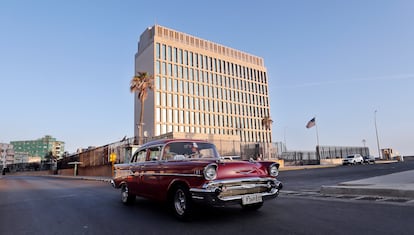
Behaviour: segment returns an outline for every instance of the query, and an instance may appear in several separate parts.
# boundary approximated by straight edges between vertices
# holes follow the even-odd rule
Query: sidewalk
[[[350,195],[373,196],[386,197],[407,198],[414,199],[414,170],[402,172],[353,181],[344,182],[337,185],[329,186],[322,186],[320,190],[320,194],[331,195]],[[338,165],[309,165],[305,166],[286,166],[280,169],[280,171],[298,170],[331,167],[337,167]],[[383,164],[394,163],[398,161],[391,160],[393,161],[378,161],[377,164]]]
[[[320,192],[322,194],[333,195],[367,195],[385,197],[410,198],[414,199],[414,170],[409,170],[411,171],[406,171],[387,175],[374,177],[365,179],[346,182],[344,182],[334,186],[322,186]]]

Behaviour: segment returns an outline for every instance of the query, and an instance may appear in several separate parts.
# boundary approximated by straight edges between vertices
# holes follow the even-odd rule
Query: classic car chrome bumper
[[[191,188],[190,192],[194,201],[208,204],[218,206],[226,204],[243,204],[245,198],[253,196],[262,200],[266,200],[277,197],[281,188],[283,187],[281,182],[273,178],[238,178],[240,179],[220,180],[212,181],[203,185],[201,188]]]

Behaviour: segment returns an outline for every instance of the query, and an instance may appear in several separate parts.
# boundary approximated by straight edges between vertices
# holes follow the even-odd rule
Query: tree
[[[55,160],[55,156],[54,156],[52,151],[50,151],[46,153],[44,157],[44,158],[46,161],[47,162],[52,162],[53,160],[54,158]]]
[[[265,116],[262,120],[262,125],[268,130],[272,129],[271,128],[271,124],[272,126],[273,121],[269,116]]]
[[[132,93],[137,93],[137,98],[139,99],[141,107],[140,113],[139,126],[139,140],[138,144],[142,144],[143,136],[143,127],[144,107],[144,103],[148,95],[148,91],[153,89],[153,82],[154,78],[146,72],[139,72],[131,79],[130,90]],[[135,139],[135,145],[137,141]]]

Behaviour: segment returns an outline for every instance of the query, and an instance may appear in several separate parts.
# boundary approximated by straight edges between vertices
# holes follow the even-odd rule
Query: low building
[[[2,167],[0,168],[3,168],[7,166],[8,165],[13,164],[14,160],[14,154],[13,145],[5,143],[0,143],[0,163]]]
[[[10,143],[14,148],[14,152],[24,153],[28,153],[28,157],[40,157],[44,161],[45,156],[51,153],[53,157],[59,158],[63,155],[64,151],[64,142],[58,141],[50,135],[47,135],[43,137],[35,140],[12,141]]]

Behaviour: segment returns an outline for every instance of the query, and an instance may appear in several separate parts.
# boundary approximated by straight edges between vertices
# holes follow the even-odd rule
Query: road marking
[[[368,202],[388,204],[410,206],[414,206],[414,199],[410,198],[396,198],[379,196],[359,195],[333,195],[321,194],[316,191],[284,191],[282,190],[278,196],[284,197],[301,198],[307,198],[317,200],[328,200],[343,201],[360,202],[364,202],[364,201]]]

